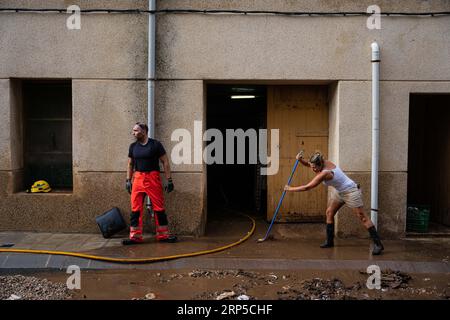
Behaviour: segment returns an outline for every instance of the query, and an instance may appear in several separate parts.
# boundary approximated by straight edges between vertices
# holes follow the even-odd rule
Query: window
[[[24,134],[23,138],[24,154],[24,182],[27,189],[37,180],[46,180],[54,191],[71,191],[73,186],[72,169],[72,94],[71,81],[44,81],[28,80],[23,82],[22,87],[23,115],[23,124]]]

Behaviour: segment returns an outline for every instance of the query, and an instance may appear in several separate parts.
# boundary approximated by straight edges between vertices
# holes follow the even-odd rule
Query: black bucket
[[[121,214],[119,209],[117,207],[113,207],[112,209],[108,211],[97,217],[96,216],[96,221],[104,238],[109,238],[115,234],[126,228],[127,226]]]

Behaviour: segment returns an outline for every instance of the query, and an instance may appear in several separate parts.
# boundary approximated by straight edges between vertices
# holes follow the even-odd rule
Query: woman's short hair
[[[320,167],[324,164],[324,160],[323,155],[319,152],[317,152],[313,154],[310,159],[310,163],[316,164],[315,165]]]

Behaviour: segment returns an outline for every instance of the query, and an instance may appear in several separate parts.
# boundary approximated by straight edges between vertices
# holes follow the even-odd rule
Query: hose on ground
[[[182,258],[197,256],[220,252],[236,246],[244,242],[251,237],[254,232],[256,227],[255,219],[247,215],[243,215],[251,220],[252,226],[245,236],[237,241],[223,246],[212,249],[180,254],[156,257],[138,258],[118,258],[86,254],[82,253],[61,251],[44,250],[22,249],[4,249],[0,248],[0,253],[17,253],[40,254],[59,255],[75,257],[108,262],[129,264],[150,263],[171,260]]]

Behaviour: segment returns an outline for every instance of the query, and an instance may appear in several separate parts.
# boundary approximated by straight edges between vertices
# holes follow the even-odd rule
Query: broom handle
[[[283,200],[285,196],[286,192],[286,190],[284,190],[280,199],[277,207],[273,217],[270,225],[268,229],[264,238],[265,239],[266,239],[271,230],[272,226],[280,208]],[[289,178],[287,184],[288,185],[290,185],[292,179],[298,165],[299,161],[298,158],[295,163]]]

